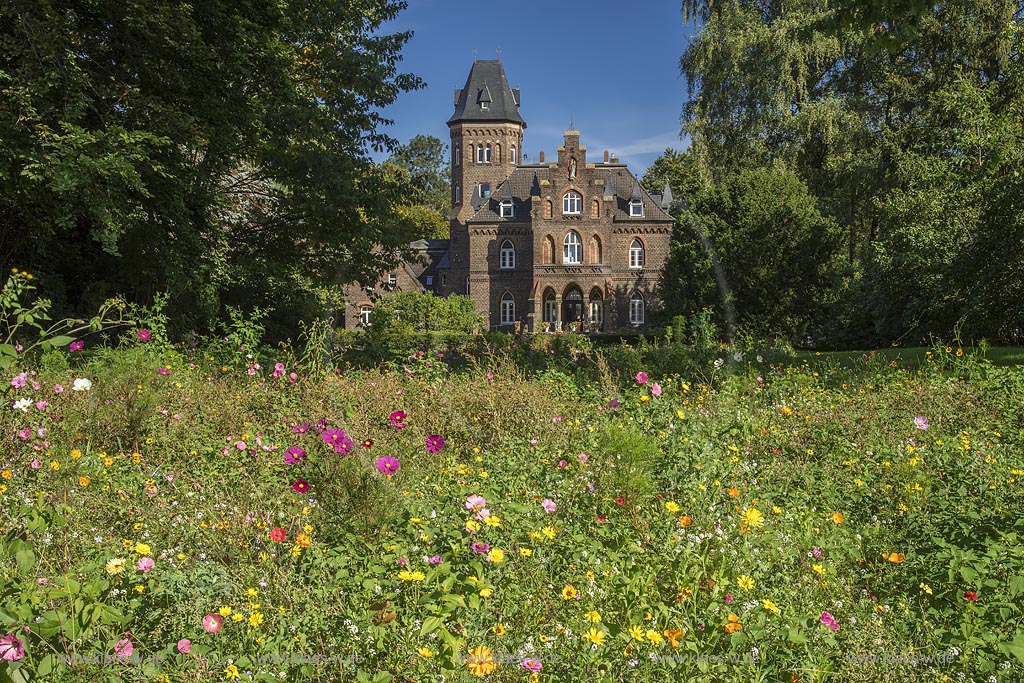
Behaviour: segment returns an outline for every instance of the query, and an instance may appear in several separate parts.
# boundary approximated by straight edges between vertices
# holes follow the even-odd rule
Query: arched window
[[[597,199],[592,200],[591,217],[594,218],[600,218],[600,206],[601,202]]]
[[[509,159],[510,163],[515,164],[517,163],[517,149],[515,144],[510,145]]]
[[[514,298],[511,293],[506,291],[503,295],[500,301],[500,324],[513,324],[515,321],[515,303]]]
[[[553,237],[547,234],[544,241],[543,256],[543,263],[548,264],[555,264],[555,243]]]
[[[590,292],[589,311],[588,320],[590,324],[599,328],[603,321],[603,299],[600,290],[596,287]]]
[[[639,269],[645,267],[645,251],[643,243],[640,240],[635,238],[632,241],[629,248],[629,267],[632,269]]]
[[[557,311],[558,307],[555,295],[553,291],[549,290],[544,295],[543,322],[553,323],[556,322],[558,316]]]
[[[501,244],[499,252],[499,259],[500,269],[506,270],[515,269],[515,249],[513,243],[509,240],[505,239]]]
[[[580,214],[582,210],[582,196],[578,192],[570,190],[563,197],[563,214]]]
[[[582,264],[582,242],[578,233],[574,231],[569,231],[566,235],[563,242],[563,264]]]
[[[492,148],[490,143],[487,143],[485,150],[485,163],[492,163]]]
[[[512,200],[505,199],[500,202],[500,217],[505,218],[514,218],[514,206]]]
[[[484,148],[482,144],[477,144],[477,152],[476,159],[477,163],[484,163]]]
[[[590,263],[599,264],[603,263],[602,243],[599,236],[595,234],[590,238],[590,246],[589,261]]]
[[[453,150],[453,166],[459,166],[461,162],[461,144],[456,143]]]
[[[544,206],[544,218],[552,218],[553,212],[553,208],[551,200],[546,200]]]
[[[454,190],[454,204],[461,204],[461,189],[460,185],[456,184]]]
[[[360,323],[365,327],[367,327],[370,325],[372,310],[372,306],[365,304],[360,307],[359,312]]]
[[[470,293],[470,278],[468,275],[465,280],[465,294],[468,296]]]
[[[629,323],[638,325],[644,323],[645,313],[645,303],[642,295],[638,292],[634,291],[629,300]]]

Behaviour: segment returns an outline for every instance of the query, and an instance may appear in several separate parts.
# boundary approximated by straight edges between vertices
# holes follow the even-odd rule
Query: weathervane
[[[497,55],[499,59],[500,59],[502,51],[500,47],[499,46],[496,50]]]

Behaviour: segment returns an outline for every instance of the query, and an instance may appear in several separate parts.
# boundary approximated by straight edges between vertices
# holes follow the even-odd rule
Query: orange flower
[[[895,564],[903,563],[905,557],[904,553],[882,553],[883,559],[887,560]]]
[[[692,591],[684,587],[680,587],[677,595],[676,600],[679,601],[684,599],[692,595]]]
[[[679,639],[684,635],[685,631],[678,629],[667,629],[663,631],[664,635],[668,638],[671,644],[672,648],[679,648]]]
[[[832,521],[837,525],[841,524],[844,520],[844,516],[841,512],[837,512],[832,515]]]
[[[692,524],[692,520],[689,515],[685,515],[680,518],[678,522],[679,526],[684,528],[689,526]]]
[[[84,475],[79,477],[79,485],[82,487],[87,487],[90,483],[90,478]]]
[[[738,616],[734,614],[730,614],[727,618],[729,623],[725,624],[724,628],[727,633],[731,634],[742,629],[742,626],[739,622]]]
[[[736,488],[730,488],[728,491],[729,496],[732,497],[737,497],[741,494],[740,493]]]
[[[296,536],[295,543],[303,548],[308,548],[311,543],[312,539],[309,535],[303,532],[299,532]]]

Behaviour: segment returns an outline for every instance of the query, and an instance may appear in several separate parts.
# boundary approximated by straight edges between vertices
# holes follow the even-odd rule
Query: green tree
[[[404,203],[399,210],[402,218],[412,226],[411,230],[418,237],[445,239],[449,238],[449,218],[451,211],[450,171],[446,155],[446,146],[435,136],[416,135],[408,143],[397,147],[386,163],[398,170],[405,192]]]
[[[0,257],[33,270],[57,305],[69,309],[89,308],[114,291],[143,301],[163,289],[191,323],[209,322],[225,304],[272,305],[295,316],[326,303],[342,281],[373,278],[406,238],[395,210],[403,188],[369,159],[369,150],[390,147],[379,111],[402,92],[422,85],[416,77],[396,71],[401,49],[410,34],[382,34],[380,28],[406,5],[398,0],[284,0],[278,2],[210,0],[199,3],[129,0],[10,0],[0,9]]]

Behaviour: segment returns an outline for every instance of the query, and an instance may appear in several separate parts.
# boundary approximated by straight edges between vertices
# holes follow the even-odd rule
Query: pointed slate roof
[[[464,88],[455,90],[455,112],[447,122],[449,126],[461,121],[509,121],[522,124],[525,129],[526,124],[519,114],[519,105],[518,90],[511,90],[500,60],[475,60],[471,69]],[[487,108],[483,109],[480,103],[487,103]]]

